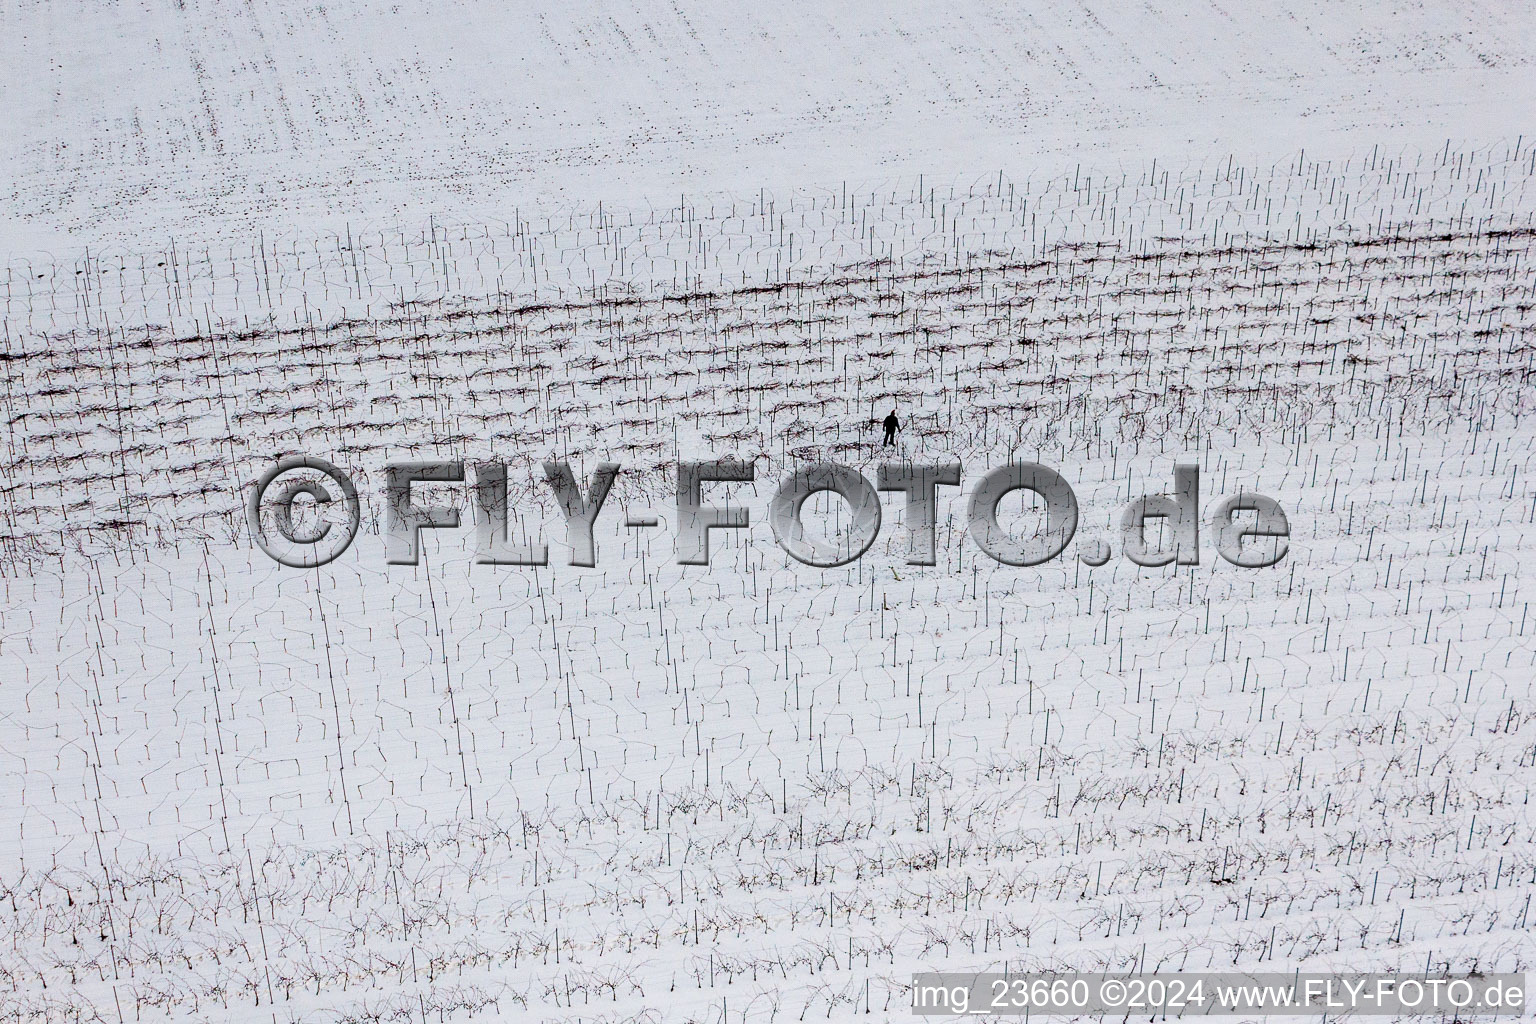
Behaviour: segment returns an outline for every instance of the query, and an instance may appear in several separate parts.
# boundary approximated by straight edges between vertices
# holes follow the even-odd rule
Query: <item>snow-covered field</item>
[[[1268,12],[1065,9],[987,16],[967,5],[825,15],[737,5],[574,16],[549,5],[495,18],[477,7],[183,3],[146,17],[117,7],[67,29],[72,3],[9,11],[0,52],[49,72],[4,78],[22,113],[6,139],[0,591],[0,970],[0,1021],[762,1021],[906,1019],[913,971],[992,969],[1530,970],[1536,953],[1536,615],[1535,611],[1536,133],[1528,132],[1530,16],[1524,9],[1428,6],[1391,18],[1297,3]],[[940,490],[936,567],[907,565],[902,501],[887,496],[880,539],[862,560],[825,571],[792,561],[774,542],[765,513],[779,478],[814,460],[876,472],[881,416],[901,413],[900,459],[963,462],[964,487]],[[551,542],[548,567],[477,565],[465,487],[434,489],[465,508],[465,529],[425,531],[420,566],[387,565],[382,537],[384,464],[423,458],[504,461],[521,526]],[[1228,565],[1204,528],[1198,566],[1138,567],[1121,556],[1120,509],[1170,487],[1179,462],[1200,466],[1202,508],[1244,488],[1276,498],[1290,519],[1289,554],[1271,569]],[[322,569],[283,569],[251,543],[242,505],[273,457],[298,452],[333,460],[360,481],[364,529],[350,551]],[[965,501],[980,475],[1015,459],[1061,471],[1082,506],[1077,539],[1056,561],[1025,569],[991,561],[965,533]],[[728,455],[755,463],[755,484],[711,485],[706,500],[746,505],[750,529],[714,533],[709,567],[676,564],[676,463]],[[540,464],[624,467],[597,525],[598,566],[574,568]],[[503,80],[539,37],[551,40],[528,90]],[[845,507],[823,495],[806,518],[835,528]],[[1006,524],[1026,532],[1039,516],[1010,498]],[[1100,539],[1114,556],[1094,568],[1077,554]],[[1200,55],[1211,37],[1229,41],[1227,66]],[[1449,121],[1482,141],[1444,142]]]
[[[226,234],[243,243],[262,229],[312,240],[322,231],[417,229],[432,216],[464,224],[511,220],[516,209],[594,209],[598,202],[667,206],[679,195],[872,181],[922,172],[945,185],[991,172],[1055,174],[1081,160],[1106,168],[1218,158],[1279,160],[1308,148],[1335,157],[1376,145],[1436,149],[1449,137],[1466,146],[1531,133],[1536,117],[1536,7],[1506,0],[1197,2],[988,4],[972,0],[799,2],[602,0],[574,5],[556,0],[325,0],[7,0],[0,8],[0,76],[7,118],[0,144],[0,246],[66,258],[83,248],[117,243],[136,251]]]

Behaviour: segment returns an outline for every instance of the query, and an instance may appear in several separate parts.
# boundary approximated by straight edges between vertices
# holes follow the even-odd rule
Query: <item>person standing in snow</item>
[[[889,446],[894,444],[896,432],[899,430],[899,423],[894,408],[883,421],[884,433],[883,446]]]

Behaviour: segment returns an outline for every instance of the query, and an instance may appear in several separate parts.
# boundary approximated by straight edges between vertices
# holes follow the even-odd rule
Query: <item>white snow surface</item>
[[[0,135],[0,248],[69,258],[85,246],[198,243],[210,236],[416,229],[429,220],[476,223],[509,219],[515,210],[674,202],[678,195],[871,183],[923,173],[944,186],[1002,170],[1020,177],[1086,163],[1106,169],[1222,157],[1269,161],[1312,147],[1336,157],[1375,146],[1470,146],[1520,134],[1536,124],[1536,8],[1497,0],[1338,4],[1324,1],[986,4],[963,0],[900,3],[707,3],[424,0],[297,2],[293,0],[7,0],[0,52],[7,129]]]
[[[1505,4],[1418,5],[846,6],[261,3],[85,4],[66,1],[5,8],[4,471],[0,484],[0,980],[0,1021],[676,1021],[903,1020],[915,970],[1530,970],[1536,935],[1536,646],[1533,452],[1536,213],[1531,8]],[[776,481],[812,460],[880,464],[877,421],[893,405],[904,419],[899,458],[963,461],[965,486],[941,492],[937,567],[906,565],[902,502],[887,497],[880,539],[858,563],[824,571],[789,560],[765,523]],[[387,565],[380,535],[384,463],[424,457],[506,461],[520,527],[550,541],[549,567],[478,566],[464,488],[417,489],[465,507],[465,529],[426,532],[422,565]],[[1117,519],[1130,498],[1170,489],[1175,462],[1200,465],[1203,507],[1243,488],[1275,497],[1290,517],[1290,553],[1266,570],[1227,565],[1204,530],[1199,566],[1140,568],[1121,558]],[[252,545],[241,510],[254,478],[289,451],[330,458],[360,482],[364,531],[339,561],[308,571],[280,568]],[[1056,561],[1024,569],[994,563],[965,535],[965,499],[986,469],[1026,458],[1060,470],[1082,506],[1077,538]],[[753,462],[758,480],[706,492],[749,508],[750,529],[716,533],[710,567],[674,563],[676,461],[729,455]],[[598,524],[598,566],[575,568],[539,467],[547,459],[625,467]],[[844,506],[817,498],[807,520],[836,530]],[[1115,549],[1099,568],[1076,557],[1096,539]],[[1037,517],[1012,499],[1005,522],[1026,531]],[[626,513],[656,512],[659,529],[625,529]]]

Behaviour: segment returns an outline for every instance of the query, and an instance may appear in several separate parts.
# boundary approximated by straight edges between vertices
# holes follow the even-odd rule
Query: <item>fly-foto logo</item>
[[[959,487],[963,473],[959,462],[924,464],[893,462],[878,466],[875,483],[849,466],[821,462],[795,471],[781,480],[766,513],[775,540],[795,561],[826,569],[853,562],[871,548],[882,527],[881,491],[903,496],[907,564],[937,565],[936,532],[939,487]],[[328,462],[309,455],[282,458],[255,483],[246,506],[248,524],[261,550],[285,566],[312,568],[331,562],[349,548],[361,523],[361,503],[350,475]],[[417,504],[411,484],[469,484],[476,515],[476,563],[533,566],[548,564],[548,546],[542,539],[513,543],[509,538],[510,505],[505,464],[477,461],[469,482],[464,461],[397,462],[385,465],[385,542],[389,564],[418,564],[422,529],[458,529],[462,519],[457,506]],[[1034,566],[1061,556],[1077,532],[1079,507],[1073,490],[1058,472],[1034,462],[1012,462],[988,471],[970,490],[965,523],[971,539],[986,555],[1008,566]],[[1178,463],[1171,493],[1141,497],[1123,507],[1118,531],[1124,557],[1140,566],[1200,564],[1199,468]],[[750,509],[740,502],[705,504],[704,485],[754,482],[752,463],[726,459],[680,462],[677,467],[676,559],[682,565],[709,565],[711,531],[749,528]],[[1258,568],[1275,565],[1288,552],[1289,522],[1280,504],[1267,496],[1245,491],[1217,500],[1204,517],[1219,556],[1235,566]],[[591,567],[598,563],[594,527],[621,468],[615,463],[600,463],[583,490],[567,462],[546,462],[542,468],[565,523],[571,565]],[[823,491],[839,495],[851,511],[850,524],[830,540],[808,534],[801,514],[807,499]],[[1043,503],[1043,526],[1028,536],[1007,531],[997,519],[1001,499],[1017,491],[1033,492]],[[1109,543],[1096,538],[1079,544],[1076,557],[1091,567],[1104,564],[1111,556]],[[630,528],[658,528],[659,517],[631,515],[623,523]],[[1166,525],[1153,540],[1147,529],[1155,519]]]

